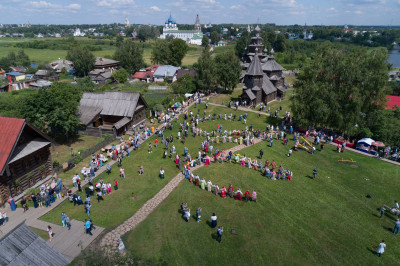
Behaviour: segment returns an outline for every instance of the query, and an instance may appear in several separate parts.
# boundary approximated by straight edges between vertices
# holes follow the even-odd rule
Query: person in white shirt
[[[386,247],[385,241],[383,240],[382,239],[381,243],[380,243],[378,248],[377,251],[378,256],[381,257],[381,256],[384,252]]]
[[[161,168],[160,171],[160,179],[164,179],[165,172],[163,168]]]
[[[217,226],[217,217],[214,212],[213,215],[211,217],[211,227],[214,228]]]

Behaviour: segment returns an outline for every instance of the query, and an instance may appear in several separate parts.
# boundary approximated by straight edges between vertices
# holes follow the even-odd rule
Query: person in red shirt
[[[244,201],[247,202],[248,202],[251,196],[250,192],[249,191],[248,189],[244,194],[244,199],[245,197]]]
[[[117,190],[118,190],[118,182],[115,178],[114,182],[115,186],[114,184],[114,189]]]
[[[155,141],[155,145],[156,149],[158,146],[158,142],[159,142],[157,138]]]

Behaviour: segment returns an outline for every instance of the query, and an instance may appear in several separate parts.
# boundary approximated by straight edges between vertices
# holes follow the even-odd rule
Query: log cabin
[[[146,121],[146,117],[145,110],[148,106],[146,102],[138,92],[107,91],[109,92],[97,93],[84,93],[81,99],[79,109],[79,117],[84,128],[85,129],[79,133],[99,137],[101,137],[107,134],[121,135],[126,131],[141,124]]]
[[[4,117],[0,117],[0,207],[4,204],[9,196],[16,197],[21,194],[26,190],[42,180],[49,178],[53,175],[53,169],[50,148],[55,142],[45,134],[41,132],[31,124],[24,119]]]

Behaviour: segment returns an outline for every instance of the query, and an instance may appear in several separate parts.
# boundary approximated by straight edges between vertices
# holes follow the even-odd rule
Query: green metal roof
[[[172,33],[188,33],[201,34],[201,31],[187,30],[170,30],[162,32],[165,34]]]

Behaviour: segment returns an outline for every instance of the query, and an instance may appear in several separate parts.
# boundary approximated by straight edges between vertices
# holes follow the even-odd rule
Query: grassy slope
[[[61,164],[67,161],[71,158],[71,148],[73,148],[74,153],[77,153],[80,149],[84,150],[89,148],[95,145],[99,141],[101,141],[101,139],[95,137],[82,135],[78,135],[77,139],[71,144],[64,144],[56,146],[55,147],[55,151],[51,150],[52,154],[52,159],[53,161],[57,161]]]
[[[118,192],[115,192],[105,197],[105,201],[98,204],[94,201],[91,211],[91,216],[97,225],[110,229],[118,225],[128,218],[148,200],[153,196],[173,177],[179,172],[171,160],[162,160],[162,148],[160,147],[151,154],[147,152],[148,142],[142,146],[138,152],[133,152],[130,158],[124,158],[123,165],[127,177],[124,181],[118,178],[120,184]],[[67,201],[43,217],[43,220],[55,223],[59,223],[59,214],[64,211],[73,219],[83,220],[87,217],[83,207],[74,206]],[[197,157],[197,152],[203,139],[198,137],[194,139],[190,136],[186,144],[193,157]],[[225,129],[235,129],[243,127],[243,122],[236,122],[220,121]],[[105,174],[101,175],[105,182],[109,182],[113,183],[114,178],[118,177],[119,171],[115,164],[113,168],[113,174],[109,176]],[[69,184],[73,174],[86,163],[83,162],[70,172],[62,175]],[[207,130],[215,129],[217,127],[211,122],[201,123],[201,128]],[[220,149],[224,149],[232,147],[233,143],[220,143],[213,146]],[[158,179],[160,167],[164,167],[166,173],[165,180]],[[165,136],[177,136],[177,128],[176,123],[173,131],[167,131]],[[144,176],[139,176],[137,172],[140,164],[144,166],[145,172]],[[175,141],[174,142],[178,152],[182,153],[184,145]],[[210,107],[208,112],[223,112],[225,109],[214,107]],[[140,198],[137,199],[131,199],[132,193]],[[198,107],[203,111],[204,105]],[[250,114],[255,119],[256,115]],[[258,125],[263,125],[261,121]]]
[[[231,199],[222,199],[198,188],[185,181],[142,223],[125,237],[127,247],[137,256],[144,258],[163,258],[173,265],[205,264],[222,264],[228,261],[236,265],[241,264],[262,265],[266,260],[270,264],[370,264],[374,263],[397,264],[400,244],[389,230],[395,222],[391,216],[378,220],[376,208],[385,203],[391,205],[396,197],[399,180],[392,178],[400,174],[400,167],[350,152],[339,155],[335,152],[333,146],[329,146],[322,152],[312,155],[299,150],[290,158],[286,157],[288,148],[275,141],[274,148],[267,148],[265,142],[246,149],[245,153],[253,158],[261,147],[265,150],[264,159],[273,160],[294,172],[294,182],[267,180],[257,172],[237,165],[219,164],[199,169],[197,174],[221,186],[232,183],[235,188],[250,189],[258,189],[258,203],[251,203],[238,202]],[[189,223],[185,223],[178,212],[182,201],[188,202],[193,214],[198,206],[203,208],[203,220],[198,224],[192,219]],[[207,223],[213,211],[217,213],[219,224],[224,226],[223,244],[219,245],[211,238],[215,233]],[[388,250],[380,260],[372,252],[371,246],[378,244],[381,239],[386,239]],[[358,168],[352,168],[347,164],[341,164],[336,161],[342,156],[347,159],[351,157],[357,161]],[[316,165],[320,171],[316,182],[308,177]],[[237,235],[228,234],[231,229],[237,230]],[[372,199],[365,198],[366,194],[372,194]]]

